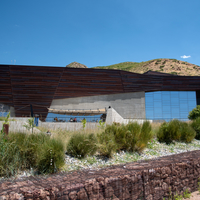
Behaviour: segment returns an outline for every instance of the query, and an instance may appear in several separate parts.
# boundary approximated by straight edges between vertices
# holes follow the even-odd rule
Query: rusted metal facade
[[[196,76],[181,76],[167,75],[160,73],[151,73],[139,74],[117,70],[95,69],[70,68],[64,67],[50,67],[30,66],[8,65],[0,65],[0,103],[2,103],[14,107],[16,117],[26,116],[30,116],[30,103],[33,107],[33,111],[45,118],[46,118],[49,108],[53,99],[58,99],[79,97],[112,94],[135,92],[146,91],[144,92],[157,91],[200,91],[200,77]]]

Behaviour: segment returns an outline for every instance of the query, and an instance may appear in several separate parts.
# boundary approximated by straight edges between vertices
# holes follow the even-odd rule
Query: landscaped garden
[[[200,118],[194,117],[191,122],[183,122],[178,120],[174,120],[158,124],[146,121],[141,125],[136,122],[134,122],[124,125],[114,123],[114,124],[106,126],[100,122],[98,130],[85,130],[85,126],[84,122],[82,131],[74,132],[59,130],[52,132],[51,136],[46,134],[47,130],[43,128],[39,128],[42,133],[31,133],[27,134],[23,133],[9,133],[7,136],[2,129],[0,136],[0,179],[12,176],[27,176],[37,174],[45,174],[54,173],[60,171],[70,171],[80,169],[96,169],[107,166],[142,160],[154,159],[158,157],[200,149]]]

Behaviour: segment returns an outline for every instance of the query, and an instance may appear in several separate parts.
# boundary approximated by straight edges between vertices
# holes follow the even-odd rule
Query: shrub
[[[140,136],[141,126],[136,122],[132,123],[130,123],[126,125],[127,131],[126,129],[125,135],[124,148],[125,150],[133,152],[133,151],[138,150],[136,146],[140,147],[139,146],[137,143],[141,142],[138,140],[141,140]]]
[[[125,146],[124,146],[126,142],[126,135],[127,127],[124,125],[122,125],[114,123],[111,125],[106,126],[105,132],[104,134],[109,136],[113,142],[113,145],[115,142],[115,146],[116,150],[120,150],[125,149]]]
[[[200,140],[200,117],[196,118],[198,119],[193,120],[192,124],[191,122],[191,127],[195,130],[196,134],[195,138],[198,140]]]
[[[193,129],[185,122],[182,122],[178,120],[173,120],[167,123],[165,121],[160,127],[158,131],[157,136],[159,142],[164,142],[167,144],[169,144],[173,142],[174,141],[190,142],[194,139],[195,135],[195,133]]]
[[[138,141],[140,145],[139,144],[140,150],[141,150],[146,147],[149,141],[153,138],[153,134],[151,125],[149,121],[146,121],[142,124],[140,136],[140,140]]]
[[[49,136],[46,140],[46,142],[37,150],[39,150],[39,154],[36,165],[39,172],[44,173],[54,173],[58,171],[64,164],[64,147],[61,141],[60,140],[52,139],[50,139]]]
[[[20,153],[19,149],[15,144],[14,142],[6,142],[8,141],[2,142],[1,140],[0,147],[0,176],[4,176],[8,177],[17,173],[17,171],[22,169]]]
[[[151,127],[150,122],[146,121],[141,125],[140,126],[137,122],[128,124],[128,131],[129,129],[127,140],[127,144],[129,144],[127,150],[132,151],[136,151],[140,152],[147,146],[148,142],[152,139],[153,135],[152,130],[151,132]]]
[[[164,65],[162,65],[161,64],[160,69],[163,69],[164,67]]]
[[[114,135],[112,131],[108,131],[110,126],[107,127],[107,132],[106,130],[103,132],[97,135],[98,137],[98,150],[100,155],[103,156],[108,157],[112,157],[113,153],[116,152],[117,148],[117,144],[116,144]],[[113,125],[111,126],[115,126],[117,125]]]
[[[0,176],[8,176],[16,174],[19,171],[28,169],[32,168],[37,171],[41,173],[52,173],[56,171],[64,165],[64,147],[62,142],[58,140],[51,138],[45,134],[30,134],[30,135],[22,133],[17,133],[13,134],[9,134],[9,138],[1,138],[0,147]],[[48,155],[49,149],[52,150],[52,155]]]
[[[196,134],[195,130],[187,123],[186,122],[182,122],[180,127],[181,135],[181,141],[188,143],[190,142],[195,138]]]
[[[79,158],[83,158],[88,155],[92,155],[96,152],[97,148],[97,139],[95,135],[93,134],[89,134],[75,133],[70,139],[68,144],[67,145],[67,153],[75,157]]]
[[[193,120],[199,117],[200,117],[200,105],[197,105],[196,108],[194,108],[191,112],[190,110],[188,118],[191,120]]]
[[[181,137],[180,126],[180,121],[178,120],[173,120],[169,122],[168,123],[164,122],[159,129],[157,136],[159,142],[164,142],[168,144],[169,144],[176,140],[179,141]]]
[[[141,151],[146,147],[149,140],[151,140],[152,136],[153,136],[150,123],[146,121],[147,122],[144,122],[142,126],[137,123],[137,122],[126,124],[128,125],[123,125],[119,126],[114,124],[110,126],[107,126],[104,133],[104,140],[106,139],[105,145],[110,145],[110,149],[112,147],[113,152],[115,150],[113,149],[120,150],[124,150],[132,152],[135,151]]]

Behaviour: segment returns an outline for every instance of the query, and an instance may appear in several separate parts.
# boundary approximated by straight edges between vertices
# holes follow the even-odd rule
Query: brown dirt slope
[[[138,62],[126,62],[108,66],[102,66],[96,67],[94,68],[113,69],[118,69],[133,72],[142,74],[148,71],[155,71],[159,72],[172,74],[186,76],[200,76],[200,67],[197,65],[189,63],[185,61],[182,61],[174,59],[170,59],[164,58],[166,59],[156,59],[144,62],[136,63]]]

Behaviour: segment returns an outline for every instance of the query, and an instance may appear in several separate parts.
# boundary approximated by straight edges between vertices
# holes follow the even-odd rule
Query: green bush
[[[164,67],[164,65],[162,65],[161,64],[160,69],[163,69]]]
[[[54,173],[58,171],[64,164],[64,147],[61,141],[60,140],[52,139],[51,139],[48,137],[45,142],[38,150],[39,150],[39,154],[36,165],[39,172],[44,173]]]
[[[94,134],[80,133],[75,133],[70,139],[67,145],[67,152],[68,154],[78,158],[83,158],[88,155],[92,155],[96,152],[97,148],[97,139],[95,135]]]
[[[116,152],[117,148],[117,144],[116,144],[114,135],[111,129],[110,130],[110,126],[108,126],[105,131],[97,135],[98,137],[98,151],[101,156],[110,157],[112,157],[113,153]],[[112,125],[114,129],[116,126],[116,125]]]
[[[181,134],[181,138],[180,142],[181,141],[188,143],[190,142],[195,138],[196,134],[195,130],[187,123],[186,122],[182,122],[180,128]]]
[[[37,150],[38,146],[41,146],[37,143],[40,143],[42,146],[41,135],[39,139],[38,136],[34,134],[28,135],[27,135],[23,133],[19,133],[15,134],[9,134],[9,142],[14,143],[17,147],[19,150],[21,160],[21,164],[22,168],[29,168],[34,167],[36,166],[37,154]]]
[[[192,124],[191,122],[191,127],[195,130],[196,134],[195,138],[198,140],[200,140],[200,117],[196,118],[198,119],[193,120]]]
[[[4,143],[1,139],[0,146],[0,175],[1,177],[4,176],[8,177],[17,173],[17,171],[22,169],[21,161],[22,161],[20,156],[20,152],[18,146],[14,144],[16,143],[10,142],[4,141]]]
[[[125,136],[122,148],[123,149],[128,151],[132,151],[131,152],[135,150],[136,150],[137,142],[139,142],[140,138],[139,137],[141,129],[141,126],[136,122],[134,123],[130,123],[125,126],[126,129],[124,135]],[[121,138],[118,138],[118,142],[120,139]]]
[[[127,147],[126,145],[126,150],[131,151],[136,151],[141,152],[147,146],[148,142],[152,139],[153,135],[152,131],[151,130],[151,126],[150,122],[146,121],[141,125],[140,126],[137,122],[131,123],[130,122],[127,126],[128,131],[126,135],[126,141]]]
[[[190,110],[188,118],[191,120],[193,120],[199,117],[200,117],[200,105],[197,105],[196,108],[194,108],[191,112]]]
[[[182,122],[178,120],[173,120],[169,122],[164,122],[160,127],[158,131],[157,136],[159,142],[164,142],[167,144],[169,144],[173,142],[174,141],[190,142],[194,139],[195,135],[195,133],[193,129],[185,122]]]
[[[110,149],[105,149],[109,151],[109,150],[113,152],[117,150],[123,150],[131,152],[136,151],[141,151],[146,147],[148,142],[152,139],[153,136],[150,123],[146,121],[142,124],[144,125],[140,125],[136,122],[127,124],[128,125],[116,125],[114,124],[110,126],[107,126],[104,133],[103,134],[101,140],[101,144],[103,140],[104,142],[105,146],[104,150],[108,145]]]
[[[139,140],[139,143],[141,143],[140,146],[140,148],[141,150],[146,147],[148,143],[153,137],[153,133],[151,125],[149,121],[145,121],[142,125],[140,136],[141,140],[140,138],[141,142]]]
[[[121,150],[125,149],[124,145],[126,142],[126,136],[125,138],[126,134],[127,128],[125,125],[121,125],[116,123],[114,123],[111,125],[106,126],[106,128],[103,134],[104,135],[102,139],[106,140],[105,143],[105,144],[109,143],[114,145],[110,145],[114,147],[113,151],[115,148],[115,152],[117,150]]]
[[[64,165],[64,147],[62,142],[58,140],[52,139],[45,134],[31,134],[17,133],[13,134],[11,133],[7,139],[5,136],[1,138],[0,147],[0,176],[8,176],[13,175],[20,171],[33,168],[36,171],[43,173],[52,173],[56,171]],[[51,155],[47,155],[51,149],[52,153]]]

